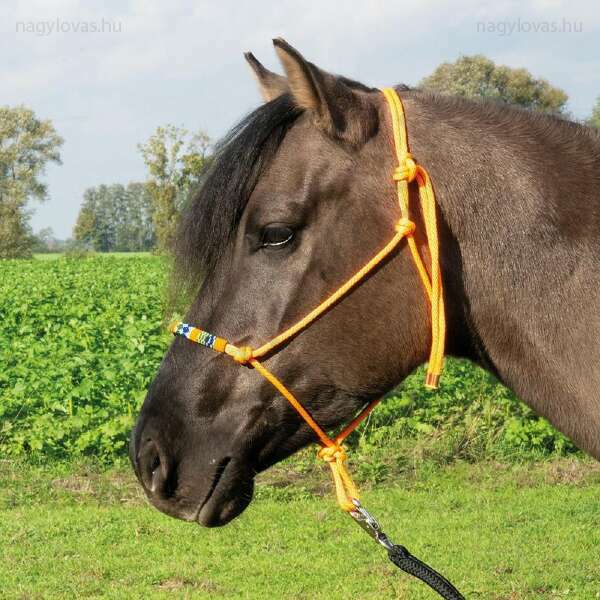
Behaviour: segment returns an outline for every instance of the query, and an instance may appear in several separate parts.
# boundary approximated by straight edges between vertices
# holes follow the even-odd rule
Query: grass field
[[[104,472],[86,466],[41,468],[4,460],[0,465],[0,529],[1,533],[0,598],[46,598],[401,598],[422,599],[438,597],[394,568],[383,553],[349,518],[338,512],[331,497],[312,494],[295,484],[288,487],[289,474],[283,466],[269,475],[269,485],[260,486],[255,501],[242,517],[223,529],[207,530],[165,517],[147,505],[126,467]],[[527,598],[575,598],[585,600],[600,597],[600,511],[600,470],[597,463],[572,458],[546,463],[515,465],[457,463],[445,469],[424,465],[417,472],[407,472],[395,485],[365,491],[363,501],[381,520],[391,537],[447,575],[468,598],[519,600]]]

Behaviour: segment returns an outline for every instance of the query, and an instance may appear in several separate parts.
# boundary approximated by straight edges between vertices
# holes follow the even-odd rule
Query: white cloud
[[[3,62],[1,104],[28,103],[42,116],[52,117],[67,140],[63,166],[50,171],[51,203],[39,210],[36,224],[47,218],[62,236],[69,232],[83,188],[94,183],[142,176],[142,167],[134,145],[149,135],[155,126],[168,121],[207,129],[215,136],[259,100],[241,54],[250,49],[271,68],[278,68],[270,38],[283,35],[313,61],[330,70],[380,85],[402,81],[416,83],[442,61],[455,59],[459,54],[483,53],[500,62],[524,66],[564,87],[571,94],[575,111],[583,117],[600,91],[599,70],[600,13],[595,3],[581,0],[501,0],[492,4],[473,0],[427,0],[413,3],[372,0],[322,1],[262,0],[235,2],[134,0],[85,3],[72,0],[6,0],[0,4],[0,21]],[[583,33],[574,35],[530,34],[497,35],[477,32],[477,22],[562,20],[583,21]],[[43,36],[15,31],[17,22],[57,21],[72,22],[118,22],[122,31],[110,33],[55,33]]]

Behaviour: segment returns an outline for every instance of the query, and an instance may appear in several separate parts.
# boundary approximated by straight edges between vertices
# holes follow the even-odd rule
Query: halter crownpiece
[[[345,466],[346,455],[341,443],[362,421],[380,400],[370,403],[333,439],[323,430],[304,407],[276,376],[263,365],[258,359],[270,353],[314,322],[318,317],[349,292],[372,271],[406,238],[408,245],[431,307],[431,348],[425,384],[429,388],[437,388],[443,366],[445,333],[445,315],[441,272],[439,262],[439,245],[437,227],[435,197],[429,176],[423,167],[417,164],[408,150],[406,123],[401,99],[393,88],[384,88],[382,92],[389,106],[392,123],[394,146],[398,164],[393,173],[393,179],[396,183],[400,217],[395,226],[395,235],[379,252],[332,294],[303,318],[270,341],[255,349],[248,346],[239,347],[225,339],[183,322],[174,323],[170,328],[173,334],[185,337],[191,341],[227,355],[240,364],[250,366],[274,386],[314,431],[322,447],[317,456],[330,464],[335,485],[338,502],[341,508],[356,517],[357,490]],[[416,226],[410,217],[409,204],[409,182],[417,182],[426,236],[431,258],[430,275],[427,270],[413,236]]]

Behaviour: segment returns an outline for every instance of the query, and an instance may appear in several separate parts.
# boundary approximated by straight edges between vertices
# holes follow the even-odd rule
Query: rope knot
[[[243,365],[247,364],[252,357],[253,353],[253,349],[249,346],[241,346],[239,347],[232,347],[231,352],[227,352],[233,359],[236,363]]]
[[[345,461],[347,457],[345,451],[342,446],[326,446],[321,448],[318,453],[318,457],[325,461],[329,463],[336,462],[340,461],[341,462]]]
[[[415,179],[417,172],[417,166],[411,154],[407,153],[403,164],[396,167],[393,173],[393,179],[396,181],[400,181],[405,180],[410,183]]]
[[[415,223],[410,220],[406,218],[402,218],[395,224],[395,228],[397,232],[409,236],[413,234],[416,228]]]

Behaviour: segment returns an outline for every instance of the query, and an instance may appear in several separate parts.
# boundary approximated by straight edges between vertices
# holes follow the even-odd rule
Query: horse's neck
[[[600,296],[595,292],[600,284],[600,240],[581,219],[600,224],[600,189],[583,160],[583,173],[578,173],[571,154],[544,151],[545,139],[535,140],[536,126],[527,137],[527,119],[520,113],[514,113],[522,121],[505,132],[501,123],[489,122],[487,133],[481,119],[448,115],[446,108],[438,120],[433,106],[422,106],[416,101],[406,103],[413,154],[429,171],[434,183],[445,230],[442,242],[447,302],[451,314],[449,335],[458,339],[449,345],[491,370],[522,399],[596,457],[600,458],[600,344]],[[588,206],[587,214],[576,215],[574,208]],[[520,126],[522,136],[513,135]]]

